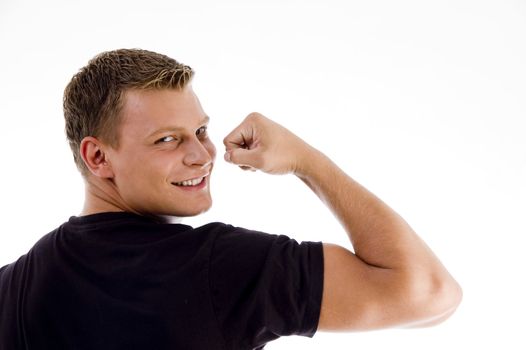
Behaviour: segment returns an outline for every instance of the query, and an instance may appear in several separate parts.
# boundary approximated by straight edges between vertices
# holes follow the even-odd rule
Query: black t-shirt
[[[0,269],[0,348],[4,350],[19,349],[176,349],[258,349],[268,342],[284,335],[314,336],[318,324],[323,286],[323,252],[321,243],[305,242],[300,244],[285,236],[276,236],[219,223],[212,223],[196,228],[180,224],[163,224],[135,214],[121,212],[75,217],[45,236],[25,255],[15,262]]]

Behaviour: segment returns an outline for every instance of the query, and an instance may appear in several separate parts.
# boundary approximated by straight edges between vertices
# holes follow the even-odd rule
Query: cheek
[[[148,171],[148,167],[146,164],[142,164],[138,163],[136,159],[131,158],[127,161],[120,164],[118,170],[115,175],[117,183],[127,188],[133,187],[137,184],[139,184],[141,178],[145,176],[144,173]]]
[[[119,160],[116,176],[122,181],[137,183],[147,182],[149,178],[153,178],[166,165],[159,156],[140,154],[130,152],[129,154],[134,154],[134,156],[123,157],[123,158]]]

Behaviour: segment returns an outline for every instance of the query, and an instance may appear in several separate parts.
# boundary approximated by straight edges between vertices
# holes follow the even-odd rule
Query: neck
[[[134,212],[131,208],[127,208],[114,186],[107,180],[96,179],[89,177],[85,179],[85,198],[83,210],[80,215],[82,216],[105,212],[120,212],[125,211],[130,212]]]
[[[84,216],[89,215],[106,212],[128,212],[140,215],[145,215],[140,213],[125,204],[111,180],[105,180],[89,178],[85,180],[85,197],[84,206],[80,216]],[[163,215],[157,216],[152,215],[151,217],[160,222],[165,223],[180,223],[183,219],[179,217]]]

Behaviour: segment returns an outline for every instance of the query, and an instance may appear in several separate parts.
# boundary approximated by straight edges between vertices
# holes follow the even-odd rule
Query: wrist
[[[301,179],[307,180],[315,175],[317,169],[324,167],[324,163],[328,160],[326,156],[320,151],[306,143],[306,147],[303,148],[296,159],[296,165],[292,173]]]

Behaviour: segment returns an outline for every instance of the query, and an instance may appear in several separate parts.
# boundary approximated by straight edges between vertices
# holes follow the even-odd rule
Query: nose
[[[184,142],[186,148],[185,151],[185,155],[183,159],[183,163],[188,166],[198,166],[204,168],[210,165],[214,159],[215,149],[214,145],[209,141],[206,144],[197,139],[189,139]]]

